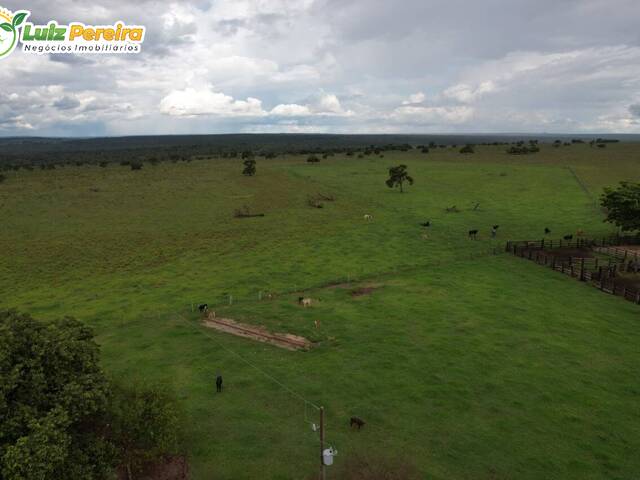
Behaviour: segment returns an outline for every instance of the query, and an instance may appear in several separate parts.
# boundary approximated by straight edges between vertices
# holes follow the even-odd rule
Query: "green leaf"
[[[8,23],[2,23],[1,25],[0,23],[0,28],[8,32],[13,32],[14,30],[12,25]]]
[[[16,27],[23,23],[27,15],[27,13],[26,12],[23,12],[16,14],[14,18],[13,19],[13,26]]]

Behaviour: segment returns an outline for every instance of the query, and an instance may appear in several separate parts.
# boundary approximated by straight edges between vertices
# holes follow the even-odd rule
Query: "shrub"
[[[474,148],[472,145],[468,144],[464,146],[460,151],[461,154],[473,154],[474,152]]]

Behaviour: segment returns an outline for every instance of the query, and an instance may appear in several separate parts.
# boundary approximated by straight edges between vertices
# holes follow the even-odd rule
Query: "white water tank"
[[[338,452],[331,447],[328,448],[323,450],[323,461],[324,465],[329,466],[333,464],[333,458],[337,453]]]

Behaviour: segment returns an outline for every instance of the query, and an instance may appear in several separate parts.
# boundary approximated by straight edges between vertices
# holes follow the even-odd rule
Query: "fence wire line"
[[[306,407],[307,404],[315,408],[319,411],[320,407],[292,389],[268,373],[261,369],[238,353],[227,347],[206,331],[190,322],[180,314],[178,318],[198,332],[214,341],[218,346],[237,357],[245,363],[253,368],[271,380],[292,395],[303,401]]]

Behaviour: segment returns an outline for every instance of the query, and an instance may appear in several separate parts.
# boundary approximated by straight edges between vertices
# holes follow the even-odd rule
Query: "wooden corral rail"
[[[617,285],[614,280],[618,272],[638,272],[637,253],[634,258],[629,256],[635,252],[614,247],[614,245],[640,245],[640,237],[615,237],[606,237],[597,240],[580,238],[574,241],[555,240],[508,241],[505,250],[516,256],[530,260],[572,277],[588,283],[607,293],[620,296],[635,303],[640,304],[640,290],[632,289],[628,287]],[[573,249],[588,248],[603,254],[608,254],[610,249],[614,253],[606,260],[593,257],[579,257],[569,256],[563,257],[558,250],[562,248]]]
[[[624,248],[609,246],[611,247],[598,247],[594,248],[595,251],[620,259],[625,262],[628,260],[631,261],[640,261],[640,251],[635,251]]]
[[[640,245],[640,238],[631,236],[616,236],[603,237],[598,239],[588,239],[579,237],[574,240],[552,239],[531,240],[509,241],[506,244],[505,251],[515,254],[514,250],[521,248],[532,249],[575,248],[615,247],[622,245]]]

